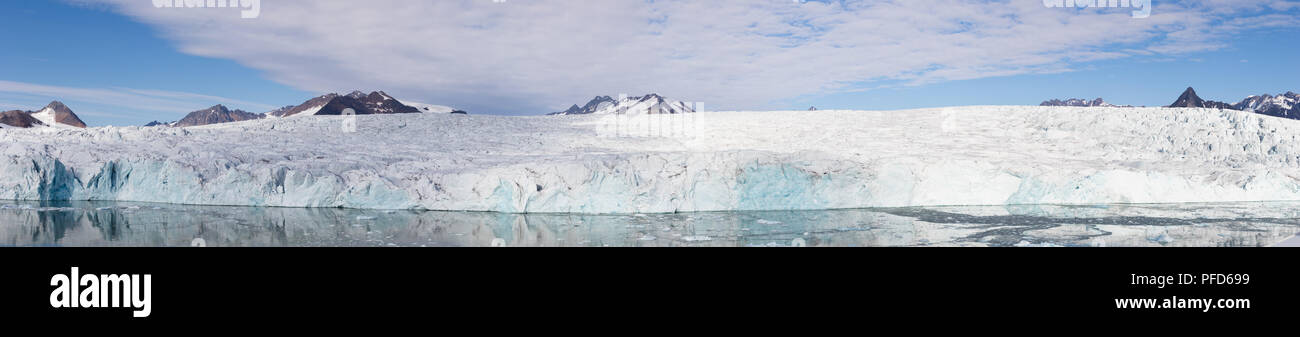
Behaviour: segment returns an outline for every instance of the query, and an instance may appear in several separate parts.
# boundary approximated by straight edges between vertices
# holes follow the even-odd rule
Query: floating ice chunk
[[[1028,241],[1023,240],[1013,246],[1018,247],[1061,247],[1060,245],[1051,243],[1032,243]]]
[[[1162,245],[1166,245],[1171,243],[1175,241],[1173,238],[1166,233],[1162,233],[1159,235],[1154,237],[1148,238],[1149,241],[1162,244]]]

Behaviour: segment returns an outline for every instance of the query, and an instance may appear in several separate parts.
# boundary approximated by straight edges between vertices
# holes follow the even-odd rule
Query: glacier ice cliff
[[[713,112],[672,116],[592,116],[514,117],[425,114],[358,116],[356,132],[342,132],[343,116],[270,119],[191,128],[104,127],[81,130],[0,129],[0,200],[108,200],[210,205],[486,211],[517,213],[644,213],[743,210],[791,210],[944,205],[1151,203],[1300,200],[1300,148],[1296,148],[1300,122],[1241,112],[1202,109],[984,106],[896,111]]]

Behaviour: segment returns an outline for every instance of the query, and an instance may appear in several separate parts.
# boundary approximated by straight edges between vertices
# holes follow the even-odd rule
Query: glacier
[[[595,115],[522,117],[433,114],[334,116],[258,120],[187,128],[124,127],[0,129],[0,199],[122,201],[207,205],[601,214],[773,210],[807,210],[912,206],[1228,202],[1300,200],[1300,121],[1229,110],[1182,108],[1097,108],[1002,106],[972,106],[894,111],[739,111],[662,115]],[[347,123],[355,123],[355,132],[344,132]]]

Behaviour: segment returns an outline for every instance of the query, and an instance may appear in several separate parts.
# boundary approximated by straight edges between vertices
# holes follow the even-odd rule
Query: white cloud
[[[69,104],[79,102],[125,108],[137,111],[149,111],[175,114],[198,110],[218,103],[225,104],[233,108],[250,109],[257,111],[268,111],[275,108],[269,105],[221,97],[190,93],[156,90],[148,90],[125,88],[81,88],[46,85],[0,80],[0,93],[23,95],[35,100],[59,100]],[[39,106],[15,107],[29,110],[40,108]],[[12,107],[16,104],[5,104]]]
[[[503,3],[481,0],[264,1],[259,19],[241,19],[234,10],[155,8],[145,0],[81,0],[109,3],[120,12],[156,27],[185,53],[233,60],[265,72],[270,79],[310,92],[382,89],[401,97],[493,113],[534,114],[563,108],[596,95],[656,93],[724,108],[754,108],[799,96],[868,89],[887,83],[919,84],[996,76],[1070,71],[1082,63],[1108,59],[1149,58],[1224,48],[1227,39],[1264,19],[1258,12],[1266,8],[1295,8],[1292,2],[1274,1],[1245,7],[1241,1],[1210,0],[1183,4],[1157,3],[1150,18],[1134,19],[1126,8],[1079,10],[1043,7],[1040,1],[861,1],[796,3],[788,0],[641,1],[513,0]]]

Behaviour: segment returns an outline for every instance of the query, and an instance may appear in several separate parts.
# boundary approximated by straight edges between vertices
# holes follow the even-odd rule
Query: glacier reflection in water
[[[731,212],[629,215],[514,214],[416,211],[227,207],[111,202],[0,202],[0,246],[189,246],[200,243],[210,247],[255,246],[405,246],[428,247],[459,246],[625,246],[648,247],[749,246],[801,247],[928,246],[1270,246],[1293,237],[1300,231],[1300,203],[1181,204],[1165,205],[928,207],[819,211]]]

